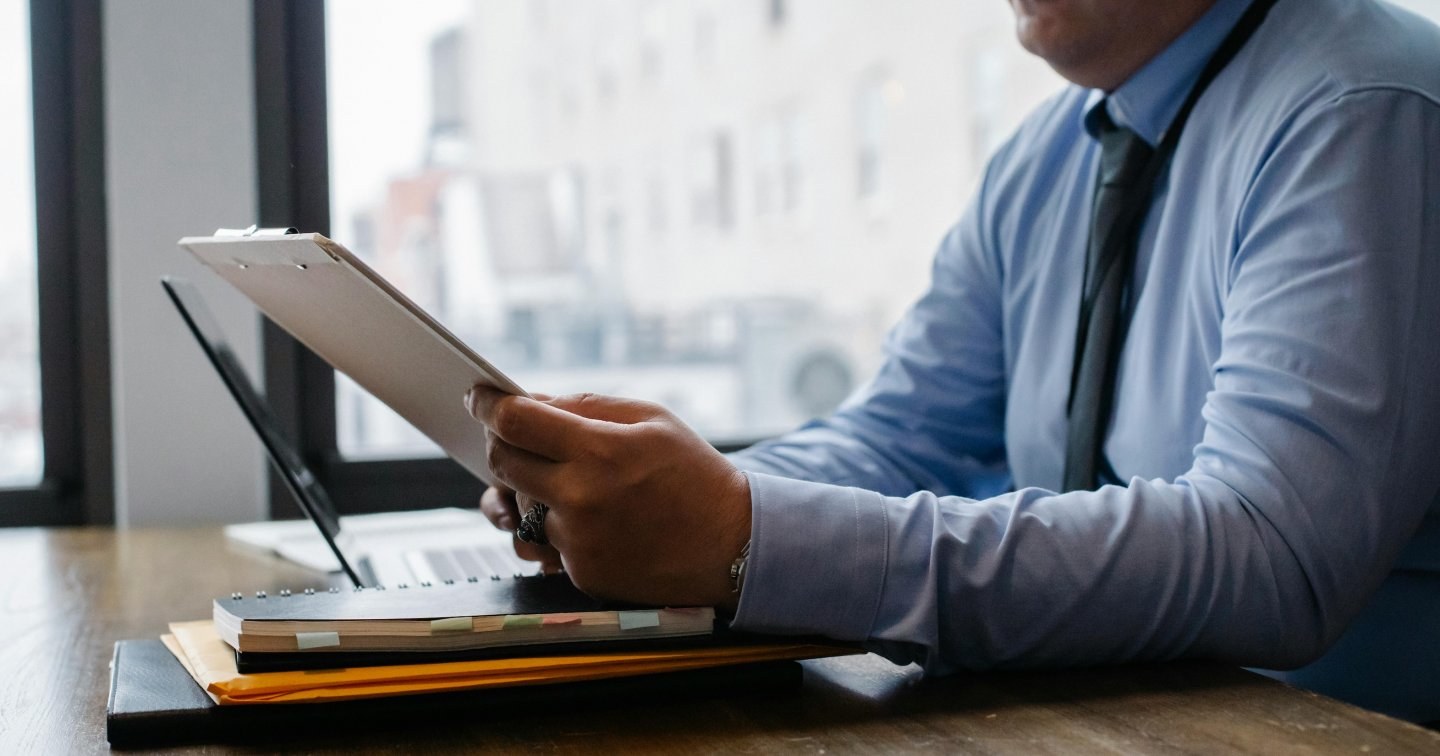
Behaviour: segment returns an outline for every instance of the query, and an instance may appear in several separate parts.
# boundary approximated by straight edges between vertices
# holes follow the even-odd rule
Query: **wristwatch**
[[[732,562],[729,573],[732,586],[732,593],[740,593],[743,587],[749,556],[751,546],[751,542],[747,540],[740,553],[739,557]]]

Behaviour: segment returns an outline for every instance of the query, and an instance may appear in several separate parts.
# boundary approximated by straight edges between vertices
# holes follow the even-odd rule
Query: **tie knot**
[[[1108,112],[1108,102],[1101,104],[1097,109],[1094,123],[1098,130],[1101,147],[1100,182],[1103,186],[1121,186],[1133,183],[1154,151],[1143,139],[1134,132],[1115,123]]]

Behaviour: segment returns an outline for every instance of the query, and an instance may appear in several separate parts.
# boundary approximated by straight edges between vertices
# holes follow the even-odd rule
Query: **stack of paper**
[[[561,656],[535,656],[471,661],[244,674],[237,672],[233,650],[220,638],[209,620],[171,624],[171,633],[161,639],[200,686],[218,705],[314,702],[526,685],[539,685],[670,672],[769,661],[814,658],[857,653],[852,647],[797,643],[749,644],[654,652],[639,651]]]
[[[164,644],[212,700],[219,704],[315,702],[497,687],[553,684],[856,653],[852,647],[814,644],[805,640],[748,638],[717,631],[712,608],[653,608],[609,605],[579,592],[564,574],[393,588],[237,594],[215,600],[212,620],[172,624]]]
[[[578,591],[563,573],[390,589],[374,588],[315,592],[237,595],[214,602],[213,617],[219,636],[242,654],[288,653],[385,652],[473,650],[602,641],[636,643],[664,638],[711,635],[715,623],[712,608],[655,609],[611,607]]]

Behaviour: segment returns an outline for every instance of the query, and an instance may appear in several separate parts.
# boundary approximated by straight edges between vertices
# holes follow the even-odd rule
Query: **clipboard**
[[[294,229],[259,229],[253,226],[244,230],[218,230],[213,237],[185,237],[177,243],[247,297],[271,320],[409,422],[471,473],[488,484],[495,483],[487,465],[484,432],[463,406],[463,397],[477,383],[522,397],[529,394],[342,245],[317,233],[296,233]]]

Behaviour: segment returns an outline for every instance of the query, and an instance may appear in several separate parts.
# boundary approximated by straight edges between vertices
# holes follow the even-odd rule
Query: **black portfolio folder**
[[[213,703],[159,640],[128,640],[115,643],[107,716],[107,736],[112,747],[152,747],[181,743],[253,742],[370,728],[381,729],[395,722],[426,721],[439,725],[456,714],[455,721],[471,721],[480,713],[497,716],[585,706],[609,706],[646,701],[670,701],[680,697],[755,694],[798,686],[804,674],[800,663],[792,661],[770,662],[592,681],[320,703],[217,706]]]

